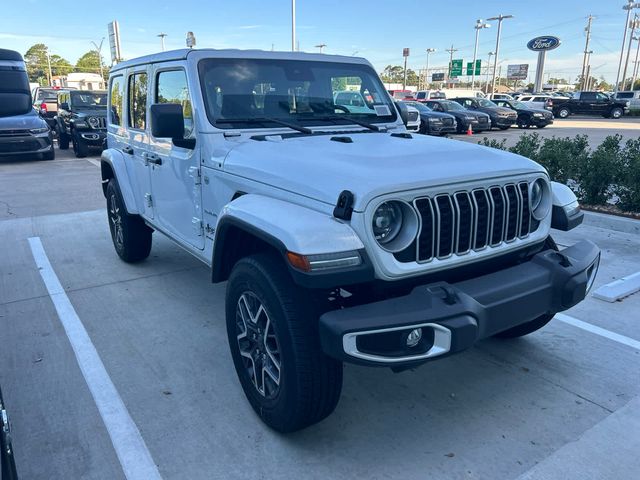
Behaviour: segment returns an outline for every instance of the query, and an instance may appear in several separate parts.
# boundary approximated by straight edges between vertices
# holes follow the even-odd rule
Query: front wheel
[[[614,119],[618,119],[622,117],[624,112],[623,111],[621,108],[617,107],[615,108],[614,108],[610,111],[609,116]]]
[[[146,225],[141,217],[136,215],[129,215],[126,211],[122,198],[115,180],[111,179],[107,186],[107,209],[109,226],[114,247],[119,257],[124,261],[128,263],[138,262],[147,258],[151,250],[153,230]]]
[[[58,127],[57,131],[58,135],[58,145],[61,151],[62,150],[68,150],[70,141],[69,137],[66,132],[62,131],[62,129]]]
[[[72,138],[73,148],[74,153],[77,158],[83,158],[87,156],[89,152],[89,148],[86,142],[78,133],[74,133]]]
[[[530,122],[528,118],[524,116],[522,116],[518,118],[517,123],[518,127],[522,129],[528,129],[530,126]]]
[[[270,254],[257,254],[240,260],[234,267],[228,281],[226,297],[226,320],[229,345],[237,374],[246,397],[258,416],[270,427],[281,432],[292,432],[319,422],[334,411],[341,393],[343,372],[341,363],[325,355],[321,349],[318,334],[318,316],[311,293],[294,284],[282,261]]]

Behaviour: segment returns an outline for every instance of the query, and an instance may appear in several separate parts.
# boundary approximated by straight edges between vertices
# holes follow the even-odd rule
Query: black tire
[[[506,130],[510,128],[510,126],[499,126],[498,128],[503,131]]]
[[[61,151],[62,150],[67,150],[69,147],[70,139],[68,135],[59,128],[57,129],[58,133],[58,145]]]
[[[563,118],[563,119],[569,117],[571,113],[569,109],[565,107],[561,107],[563,108],[558,109],[556,117]]]
[[[55,158],[55,149],[52,147],[50,152],[44,153],[42,155],[42,160],[54,160]]]
[[[530,321],[517,326],[494,335],[494,337],[506,339],[518,338],[534,332],[540,329],[549,323],[553,318],[555,314],[545,314]],[[548,236],[545,242],[544,248],[547,249],[559,250],[557,245],[551,236]]]
[[[624,112],[622,108],[618,107],[615,107],[610,110],[609,115],[610,118],[617,119],[621,118],[624,114]]]
[[[321,349],[318,334],[318,310],[310,292],[296,285],[282,261],[270,254],[258,254],[238,260],[231,273],[226,290],[226,319],[229,344],[235,368],[244,393],[255,412],[268,426],[280,432],[291,432],[302,429],[320,421],[333,412],[341,394],[343,373],[342,363],[325,355]],[[257,330],[249,325],[259,326],[262,321],[264,325],[272,325],[271,335],[267,328]],[[243,310],[250,320],[244,319],[240,310],[242,305],[254,304]],[[268,371],[275,372],[277,366],[278,382]],[[254,314],[259,311],[258,302],[263,308],[261,316]],[[262,375],[252,374],[259,368]],[[262,345],[265,351],[259,352]],[[242,347],[245,355],[241,354]]]
[[[74,153],[77,158],[83,158],[87,156],[89,152],[89,148],[86,142],[78,133],[74,132],[72,136],[73,149]]]
[[[107,188],[107,211],[109,226],[114,247],[119,257],[124,261],[128,263],[134,263],[146,259],[149,255],[152,244],[152,236],[153,230],[146,225],[141,217],[137,215],[129,215],[126,211],[119,189],[115,180],[111,179],[108,183]]]
[[[528,117],[524,116],[520,116],[517,120],[517,124],[518,128],[525,129],[531,128],[530,127],[530,121]]]
[[[541,129],[546,127],[548,125],[544,124],[539,124],[541,125],[537,125],[537,128]]]

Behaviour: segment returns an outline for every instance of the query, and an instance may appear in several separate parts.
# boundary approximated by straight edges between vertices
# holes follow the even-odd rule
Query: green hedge
[[[581,203],[592,206],[602,206],[615,204],[621,210],[640,214],[640,138],[629,140],[623,143],[621,135],[608,136],[594,151],[589,146],[587,136],[542,138],[536,133],[522,135],[513,147],[507,148],[505,140],[499,141],[485,137],[479,144],[512,152],[529,158],[543,165],[549,173],[551,179],[568,185],[575,192]]]

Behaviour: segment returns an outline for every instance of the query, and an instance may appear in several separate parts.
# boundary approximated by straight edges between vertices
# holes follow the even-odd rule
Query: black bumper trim
[[[546,250],[535,255],[527,262],[479,277],[452,284],[439,282],[416,287],[407,295],[368,304],[327,312],[321,316],[319,324],[321,345],[326,354],[344,361],[367,365],[404,366],[418,364],[431,359],[408,360],[401,362],[379,362],[356,357],[345,352],[344,341],[345,334],[403,327],[410,329],[413,325],[435,323],[451,330],[451,347],[448,351],[433,358],[440,358],[470,347],[478,340],[488,337],[546,314],[554,314],[574,306],[586,296],[589,276],[599,261],[600,251],[594,243],[584,240],[562,251]]]

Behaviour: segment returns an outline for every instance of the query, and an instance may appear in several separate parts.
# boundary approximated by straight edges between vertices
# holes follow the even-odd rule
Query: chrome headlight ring
[[[417,235],[419,227],[419,223],[417,213],[413,207],[407,202],[399,200],[387,200],[378,205],[374,211],[371,221],[371,226],[373,235],[379,246],[387,252],[394,253],[404,250],[413,242]]]
[[[536,220],[541,221],[548,215],[551,210],[552,200],[552,196],[549,183],[542,178],[538,178],[529,184],[529,201],[531,214]]]

